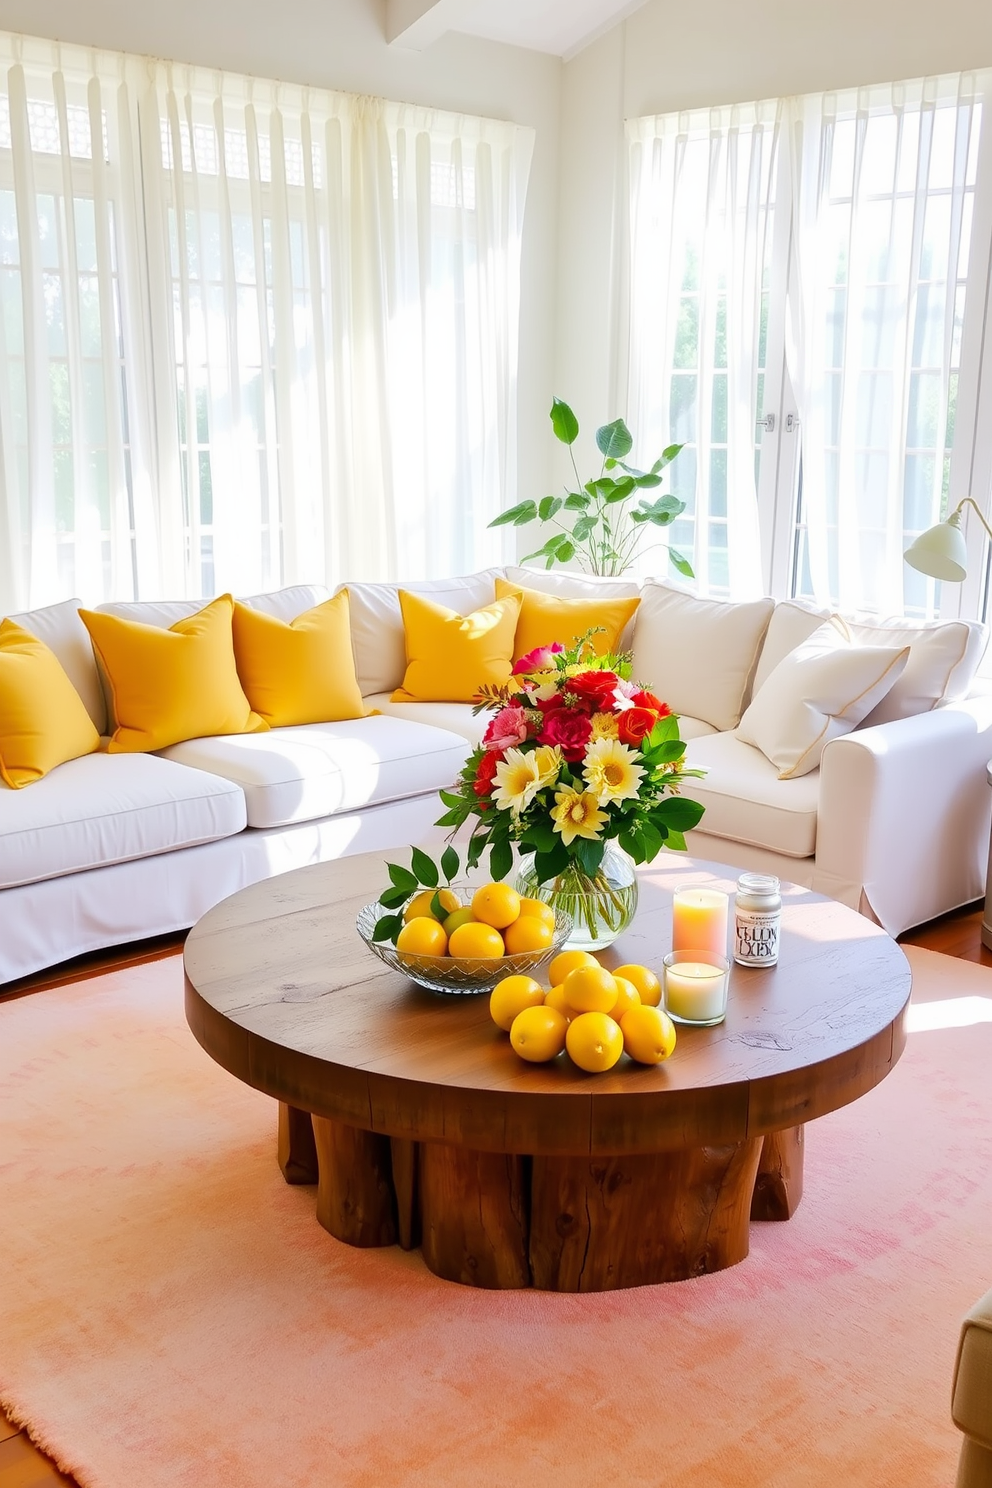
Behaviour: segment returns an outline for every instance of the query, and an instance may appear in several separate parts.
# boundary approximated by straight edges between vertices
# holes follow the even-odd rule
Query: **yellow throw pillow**
[[[351,639],[348,592],[344,591],[298,616],[290,623],[235,602],[233,626],[234,648],[238,673],[249,703],[270,727],[332,722],[363,717],[365,709],[357,682]]]
[[[527,589],[500,578],[495,579],[496,600],[512,595],[521,597],[521,608],[513,652],[515,661],[538,647],[560,642],[567,650],[574,646],[585,632],[595,627],[603,628],[590,639],[596,654],[602,655],[619,650],[621,634],[640,604],[639,597],[603,599],[568,598]]]
[[[0,777],[8,788],[19,789],[38,780],[62,763],[96,751],[101,743],[99,735],[81,699],[54,653],[40,640],[8,618],[0,622]]]
[[[205,608],[166,629],[102,613],[79,610],[111,689],[116,727],[108,747],[110,753],[154,751],[191,738],[262,731],[269,726],[252,710],[238,679],[233,648],[232,625],[234,602],[229,593],[211,602]]]
[[[464,617],[419,595],[402,590],[398,593],[404,622],[407,665],[403,685],[391,695],[394,702],[472,702],[483,684],[494,686],[506,683],[511,676],[514,639],[520,608],[519,595],[509,595]]]

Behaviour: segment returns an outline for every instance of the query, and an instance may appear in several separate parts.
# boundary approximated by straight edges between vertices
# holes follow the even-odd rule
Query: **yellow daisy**
[[[617,715],[611,713],[597,712],[592,715],[590,721],[592,729],[591,740],[617,738],[619,722]]]
[[[543,745],[537,747],[533,752],[533,759],[540,778],[539,790],[551,785],[557,778],[563,762],[563,756],[559,746],[551,746]]]
[[[598,837],[603,826],[608,820],[607,814],[600,810],[596,797],[590,792],[580,793],[569,788],[557,790],[555,797],[556,804],[551,813],[555,831],[559,832],[565,846],[569,846],[576,837],[594,839]]]
[[[583,768],[583,774],[589,790],[601,805],[637,797],[645,767],[636,763],[636,755],[629,747],[612,738],[600,738],[594,740],[586,750]]]
[[[543,751],[535,750],[525,753],[511,746],[505,753],[495,772],[496,787],[491,798],[500,809],[508,809],[515,815],[519,816],[531,802],[539,789],[546,783],[547,761],[537,758]]]

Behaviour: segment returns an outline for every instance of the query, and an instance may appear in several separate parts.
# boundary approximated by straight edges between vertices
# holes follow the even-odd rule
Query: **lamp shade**
[[[939,580],[961,582],[967,575],[967,555],[965,539],[960,527],[960,514],[956,510],[951,517],[920,534],[906,551],[904,555],[905,562],[921,573]]]

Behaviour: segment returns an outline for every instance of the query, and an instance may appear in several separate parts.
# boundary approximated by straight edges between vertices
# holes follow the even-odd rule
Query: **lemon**
[[[443,928],[433,917],[421,916],[410,920],[400,930],[396,943],[399,952],[417,955],[444,956],[446,951],[447,937]]]
[[[553,932],[556,926],[555,913],[551,906],[540,900],[521,896],[520,901],[520,917],[528,916],[537,918],[547,925]]]
[[[661,998],[661,983],[653,971],[641,964],[628,964],[616,968],[613,973],[615,977],[625,979],[633,984],[639,994],[641,1003],[652,1006],[658,1006]]]
[[[569,972],[577,967],[585,965],[597,966],[599,964],[590,953],[579,950],[571,950],[559,953],[551,962],[548,970],[548,974],[553,986],[562,984]]]
[[[501,882],[492,882],[477,889],[472,898],[471,907],[477,921],[500,930],[511,924],[520,916],[520,896],[508,884]]]
[[[551,946],[554,936],[554,929],[535,916],[522,916],[506,927],[503,933],[507,954],[516,954],[546,950]]]
[[[515,1018],[510,1029],[510,1041],[513,1048],[520,1057],[530,1062],[546,1062],[558,1056],[565,1046],[569,1023],[563,1014],[548,1006],[534,1006],[522,1010]]]
[[[617,1001],[610,1010],[610,1015],[618,1024],[628,1010],[641,1004],[640,996],[635,986],[629,980],[614,973],[614,978],[618,991]]]
[[[594,1073],[610,1070],[617,1062],[624,1050],[624,1039],[620,1027],[607,1014],[600,1012],[586,1012],[574,1018],[568,1025],[566,1036],[566,1048],[573,1062],[584,1071]]]
[[[609,1013],[617,1002],[618,991],[615,979],[612,974],[597,964],[590,966],[578,966],[566,976],[563,983],[565,999],[575,1011]]]
[[[494,988],[490,997],[490,1012],[494,1022],[505,1031],[509,1031],[515,1019],[523,1010],[543,1005],[544,999],[543,989],[533,978],[522,975],[513,975],[502,979]]]
[[[568,1004],[565,999],[563,986],[559,985],[551,988],[544,998],[544,1004],[562,1013],[566,1018],[570,1019],[576,1016],[575,1012]]]
[[[645,1064],[658,1064],[670,1056],[676,1044],[676,1030],[671,1018],[660,1008],[641,1004],[630,1009],[624,1014],[620,1024],[624,1050],[635,1061]]]
[[[448,915],[442,922],[445,932],[449,939],[454,930],[467,923],[474,923],[474,918],[470,907],[466,906],[457,909]]]
[[[498,931],[487,924],[468,922],[455,929],[448,944],[449,956],[466,959],[490,959],[501,958],[504,953],[504,942]]]
[[[443,888],[439,890],[426,889],[416,894],[403,911],[403,918],[405,922],[421,917],[437,918],[433,913],[431,906],[436,892],[443,912],[442,918],[461,908],[460,902],[457,897],[450,889]]]

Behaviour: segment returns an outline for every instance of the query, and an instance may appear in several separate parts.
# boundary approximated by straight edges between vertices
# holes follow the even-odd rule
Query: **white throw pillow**
[[[247,597],[236,596],[242,604],[288,623],[331,597],[331,591],[323,585],[300,584]]]
[[[848,621],[853,638],[860,644],[911,646],[906,669],[893,687],[865,719],[862,726],[867,727],[931,711],[941,700],[955,700],[966,695],[983,656],[987,641],[987,629],[982,623],[959,620],[924,623],[902,618]]]
[[[756,694],[737,728],[738,737],[756,746],[777,767],[780,779],[794,778],[816,769],[827,742],[850,732],[877,705],[905,670],[910,646],[858,646],[845,623],[834,616],[780,662]]]
[[[768,625],[753,679],[753,696],[757,693],[775,668],[783,659],[811,636],[832,615],[833,611],[817,608],[800,600],[783,600],[777,602]]]
[[[495,601],[495,578],[503,574],[503,569],[493,568],[463,577],[395,583],[350,582],[341,584],[335,592],[348,589],[352,638],[358,684],[363,696],[381,692],[390,692],[402,686],[406,669],[405,635],[398,594],[400,588],[426,597],[465,616]]]
[[[633,676],[671,706],[674,712],[703,720],[722,732],[734,729],[740,720],[761,645],[775,602],[770,598],[738,603],[702,598],[663,583],[647,581],[641,592],[641,602],[635,620],[633,651]]]

